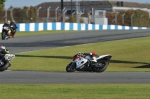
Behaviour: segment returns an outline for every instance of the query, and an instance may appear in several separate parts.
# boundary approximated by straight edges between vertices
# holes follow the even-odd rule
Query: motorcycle
[[[66,66],[66,71],[68,72],[83,71],[99,72],[104,72],[107,68],[109,64],[109,62],[112,56],[110,54],[106,55],[97,56],[96,58],[97,62],[95,62],[91,61],[91,58],[88,54],[87,56],[81,55],[77,55],[77,54],[73,57],[73,61]]]
[[[13,54],[5,54],[5,56],[1,59],[0,60],[0,71],[3,71],[9,69],[7,68],[11,66],[10,62],[13,61],[11,60],[15,58],[15,55]]]
[[[14,37],[14,35],[16,31],[12,25],[9,27],[8,25],[4,25],[6,26],[3,26],[1,36],[2,40],[5,40],[11,37]],[[8,32],[10,28],[11,32],[9,37],[8,35]]]

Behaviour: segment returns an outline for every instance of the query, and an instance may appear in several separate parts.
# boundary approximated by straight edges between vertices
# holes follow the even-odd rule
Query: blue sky
[[[17,7],[31,6],[35,6],[41,3],[46,2],[50,2],[59,1],[59,2],[62,0],[6,0],[5,5],[5,9],[9,8],[10,6]],[[115,0],[118,1],[130,1],[144,3],[150,3],[150,0]],[[70,0],[63,0],[66,1],[72,1]],[[71,0],[74,1],[78,1],[76,0]]]

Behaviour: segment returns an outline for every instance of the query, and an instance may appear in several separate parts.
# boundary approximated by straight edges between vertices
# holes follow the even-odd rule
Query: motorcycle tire
[[[9,61],[6,61],[3,66],[0,66],[0,72],[7,70],[10,65]]]
[[[5,32],[2,32],[1,35],[2,40],[5,40],[6,34]]]
[[[104,72],[107,68],[109,64],[109,62],[102,62],[98,63],[100,65],[96,66],[97,65],[93,66],[92,70],[93,68],[93,72]]]
[[[71,63],[66,66],[66,71],[69,72],[75,72],[76,68],[76,65],[71,62]]]

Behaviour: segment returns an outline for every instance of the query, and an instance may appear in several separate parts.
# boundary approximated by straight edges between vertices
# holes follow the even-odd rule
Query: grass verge
[[[150,85],[148,84],[143,84],[145,85],[139,84],[117,84],[83,84],[85,85],[77,84],[44,84],[46,85],[40,84],[33,84],[35,85],[29,84],[22,84],[18,85],[18,84],[5,85],[1,84],[0,87],[0,91],[1,99],[149,99],[150,95],[149,90],[150,92]]]
[[[149,72],[150,70],[150,62],[149,64],[150,56],[150,50],[149,52],[150,47],[149,43],[150,41],[150,37],[145,37],[141,38],[138,38],[122,40],[112,41],[89,44],[66,47],[49,49],[46,49],[38,51],[21,54],[16,55],[16,58],[12,61],[12,65],[10,68],[10,69],[15,70],[27,70],[46,71],[56,71],[65,72],[65,69],[68,63],[69,64],[72,60],[72,56],[77,53],[80,52],[87,52],[96,51],[99,55],[106,54],[111,54],[112,56],[112,58],[108,67],[106,71],[113,72],[122,72],[126,71],[131,72],[135,71],[135,72],[139,71],[144,72]]]

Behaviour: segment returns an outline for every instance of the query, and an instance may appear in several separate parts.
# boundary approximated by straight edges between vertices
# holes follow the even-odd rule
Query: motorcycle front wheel
[[[75,72],[76,68],[76,64],[72,62],[70,63],[66,66],[66,71],[69,72]]]
[[[0,72],[7,70],[10,65],[9,61],[6,61],[3,66],[0,66]]]
[[[2,40],[5,40],[6,34],[5,32],[2,32],[1,35]]]

